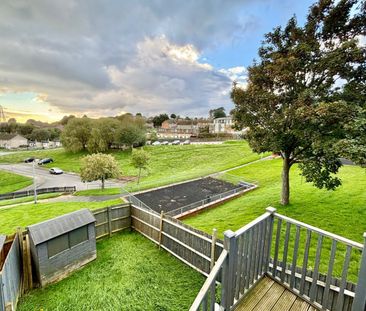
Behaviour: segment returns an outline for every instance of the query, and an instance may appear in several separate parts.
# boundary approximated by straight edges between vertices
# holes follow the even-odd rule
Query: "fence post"
[[[355,297],[353,301],[352,307],[352,311],[366,310],[366,231],[363,236],[364,236],[364,246],[361,259],[360,269],[358,277],[358,282],[356,288]]]
[[[267,239],[267,243],[268,243],[265,255],[266,255],[265,260],[265,272],[267,273],[269,269],[269,265],[271,254],[271,248],[273,231],[274,221],[274,215],[276,211],[276,208],[272,207],[268,207],[267,206],[266,211],[271,215],[270,220],[269,228],[268,237],[264,237]]]
[[[163,223],[164,213],[165,212],[161,211],[160,218],[159,234],[159,250],[161,246],[162,237]]]
[[[215,262],[215,253],[217,237],[217,229],[214,228],[213,231],[212,235],[211,250],[211,254],[210,271],[211,271],[214,266]]]
[[[107,207],[107,211],[108,225],[108,229],[109,235],[111,238],[112,232],[112,227],[111,212],[111,207]]]
[[[225,311],[229,311],[233,303],[234,293],[235,267],[236,258],[237,252],[237,246],[235,233],[230,230],[224,231],[224,248],[228,253],[228,258],[223,266],[222,277],[222,305]]]

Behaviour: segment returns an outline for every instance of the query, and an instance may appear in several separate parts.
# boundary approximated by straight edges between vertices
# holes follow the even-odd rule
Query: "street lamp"
[[[34,194],[34,203],[37,204],[37,191],[36,180],[36,176],[35,167],[36,161],[34,161],[32,162],[33,166],[32,164],[33,170],[33,178]]]

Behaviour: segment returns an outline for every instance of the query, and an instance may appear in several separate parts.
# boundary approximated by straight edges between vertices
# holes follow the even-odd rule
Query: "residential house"
[[[24,137],[20,135],[16,134],[2,133],[0,133],[0,148],[11,149],[16,149],[22,147],[27,147],[28,145],[28,140]]]

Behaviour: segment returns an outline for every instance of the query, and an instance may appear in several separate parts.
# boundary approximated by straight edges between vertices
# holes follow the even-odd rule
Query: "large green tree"
[[[63,131],[61,135],[61,141],[66,150],[73,152],[76,152],[87,149],[87,145],[90,135],[92,128],[92,120],[86,117],[81,118],[71,118],[68,122]]]
[[[266,35],[259,52],[260,60],[248,68],[248,84],[243,88],[234,84],[231,96],[235,106],[234,117],[239,128],[248,127],[247,138],[253,150],[257,152],[271,151],[280,154],[283,160],[281,204],[289,204],[290,191],[289,172],[294,163],[300,163],[301,170],[307,181],[320,188],[333,189],[340,185],[340,181],[335,175],[341,165],[339,149],[335,148],[340,141],[347,139],[354,120],[360,116],[359,111],[360,104],[365,102],[365,95],[364,91],[366,74],[365,66],[366,56],[365,47],[360,44],[359,39],[365,32],[365,3],[352,0],[321,0],[310,8],[305,24],[301,27],[293,16],[284,28],[278,27]]]

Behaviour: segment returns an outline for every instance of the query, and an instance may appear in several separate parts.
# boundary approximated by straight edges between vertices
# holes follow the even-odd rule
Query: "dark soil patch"
[[[209,198],[211,196],[219,194],[239,188],[241,186],[210,177],[175,185],[138,194],[134,196],[144,203],[152,209],[160,213],[161,211],[168,212],[187,205]]]

